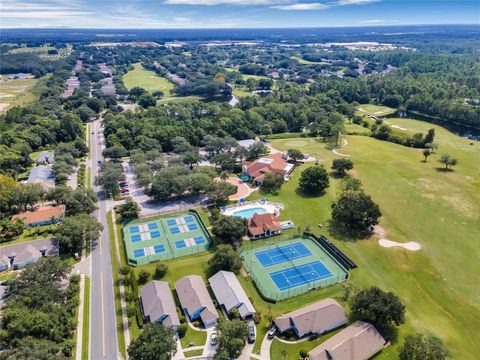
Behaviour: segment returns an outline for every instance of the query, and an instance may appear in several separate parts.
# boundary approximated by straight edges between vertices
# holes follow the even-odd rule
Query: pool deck
[[[283,210],[283,205],[279,203],[275,203],[268,201],[251,201],[249,202],[240,203],[238,204],[229,206],[222,210],[222,215],[231,216],[235,216],[234,213],[239,211],[252,209],[257,208],[262,208],[266,211],[264,212],[274,214],[278,211]]]

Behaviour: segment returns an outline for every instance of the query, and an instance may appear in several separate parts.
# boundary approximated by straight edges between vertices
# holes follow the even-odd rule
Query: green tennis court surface
[[[197,253],[208,250],[211,243],[210,237],[201,220],[196,213],[180,213],[132,221],[123,225],[123,229],[124,241],[129,264],[134,265],[143,265],[151,262],[165,260]]]
[[[349,272],[341,265],[318,243],[312,238],[304,236],[290,240],[278,242],[272,242],[268,245],[242,251],[241,256],[244,263],[258,288],[267,299],[280,300],[302,294],[313,289],[329,286],[348,279]]]

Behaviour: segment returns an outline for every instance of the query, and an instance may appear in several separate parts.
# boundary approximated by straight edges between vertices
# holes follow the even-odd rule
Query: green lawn
[[[240,97],[257,96],[259,95],[252,93],[244,86],[235,85],[233,90],[232,93],[233,95],[242,98]]]
[[[282,353],[285,349],[286,353],[286,359],[300,359],[300,351],[303,350],[309,351],[316,347],[336,334],[343,329],[343,327],[329,332],[317,338],[311,340],[309,339],[296,344],[286,344],[275,338],[272,342],[270,352],[271,359],[282,359],[283,357]]]
[[[186,334],[181,340],[182,349],[183,347],[185,350],[190,343],[195,344],[194,346],[202,346],[204,345],[206,341],[207,333],[206,331],[200,331],[194,330],[191,328],[189,326]]]
[[[157,105],[175,103],[187,103],[200,100],[203,99],[202,97],[193,95],[191,96],[177,97],[165,99],[161,99],[157,101]]]
[[[84,306],[83,321],[82,344],[82,360],[88,360],[89,350],[89,323],[90,315],[89,317],[90,311],[90,278],[87,276],[85,276],[84,291]]]
[[[308,65],[321,65],[330,64],[327,62],[319,61],[321,62],[313,61],[309,61],[297,56],[292,56],[291,59],[296,60],[299,64]]]
[[[170,97],[170,91],[174,88],[174,84],[169,81],[169,80],[162,77],[158,76],[155,72],[144,69],[140,62],[133,65],[134,69],[130,71],[123,76],[123,80],[126,88],[130,90],[134,87],[140,87],[144,88],[147,92],[161,91],[164,93],[164,97]]]
[[[29,103],[33,102],[36,98],[32,91],[32,89],[39,79],[32,79],[19,80],[8,80],[0,83],[0,110],[8,108],[15,106],[20,106]]]
[[[46,54],[49,50],[53,50],[55,48],[54,47],[46,45],[42,45],[44,46],[32,47],[21,47],[14,49],[8,51],[9,54],[29,53],[35,53],[42,54],[42,53]]]
[[[282,202],[286,207],[281,216],[282,220],[290,219],[303,228],[309,226],[312,231],[326,235],[358,264],[359,268],[352,272],[351,282],[359,288],[376,285],[386,290],[395,292],[407,306],[407,323],[399,328],[398,338],[392,340],[393,344],[379,355],[377,359],[385,359],[397,356],[397,350],[406,335],[419,331],[439,337],[451,351],[454,358],[465,359],[476,359],[480,349],[480,345],[476,340],[476,332],[480,327],[480,292],[475,276],[479,271],[480,250],[478,246],[480,201],[478,165],[480,161],[479,143],[458,137],[438,126],[413,120],[399,119],[389,119],[389,123],[408,128],[407,132],[423,132],[432,127],[436,130],[436,141],[441,147],[426,163],[422,162],[421,150],[409,148],[363,136],[347,136],[348,145],[342,152],[350,155],[356,167],[351,173],[362,180],[365,190],[380,205],[383,215],[380,225],[387,230],[389,239],[402,242],[413,240],[420,243],[424,249],[417,252],[380,247],[375,239],[352,242],[336,238],[327,231],[331,203],[335,199],[338,180],[331,179],[331,184],[325,195],[318,197],[303,197],[296,192],[299,176],[302,169],[296,169],[290,181],[284,185],[278,195],[267,195],[271,200]],[[315,156],[329,168],[334,155],[317,138],[272,140],[273,146],[281,150],[295,148]],[[453,172],[439,172],[437,160],[442,153],[448,153],[457,158],[459,163]],[[262,198],[265,194],[255,193],[251,198]],[[283,302],[271,307],[277,311]],[[324,224],[322,229],[316,224]]]
[[[189,358],[198,356],[202,355],[203,351],[203,349],[195,349],[197,350],[185,351],[184,349],[184,352],[185,358]]]
[[[397,110],[386,106],[369,104],[362,104],[357,109],[359,113],[360,114],[372,116],[372,115],[381,116],[382,116],[393,113]]]
[[[22,243],[34,240],[46,238],[53,236],[53,233],[57,225],[50,225],[38,226],[34,227],[25,229],[22,234],[18,237],[10,241],[0,242],[0,247],[15,244]]]

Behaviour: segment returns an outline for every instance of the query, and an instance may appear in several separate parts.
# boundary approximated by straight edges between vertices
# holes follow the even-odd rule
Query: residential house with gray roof
[[[140,301],[143,317],[145,321],[160,323],[166,326],[171,326],[176,331],[180,323],[172,293],[168,282],[154,280],[142,288],[140,294]]]
[[[219,304],[224,307],[228,314],[233,309],[237,309],[242,319],[252,318],[256,311],[237,278],[233,272],[224,271],[220,271],[208,279],[212,290]]]

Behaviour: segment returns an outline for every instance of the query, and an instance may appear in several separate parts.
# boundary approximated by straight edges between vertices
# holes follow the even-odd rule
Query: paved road
[[[90,316],[90,354],[89,358],[93,360],[108,359],[117,360],[119,356],[117,342],[117,336],[113,282],[111,263],[109,238],[107,214],[108,210],[113,209],[113,202],[106,199],[99,187],[95,185],[95,177],[98,172],[99,166],[98,161],[103,161],[102,156],[102,150],[104,146],[103,132],[100,125],[100,119],[91,123],[91,131],[93,131],[90,151],[91,159],[92,188],[97,194],[99,199],[98,208],[94,213],[94,217],[101,222],[104,227],[100,237],[92,244],[91,261],[91,297],[90,301],[91,305]]]

